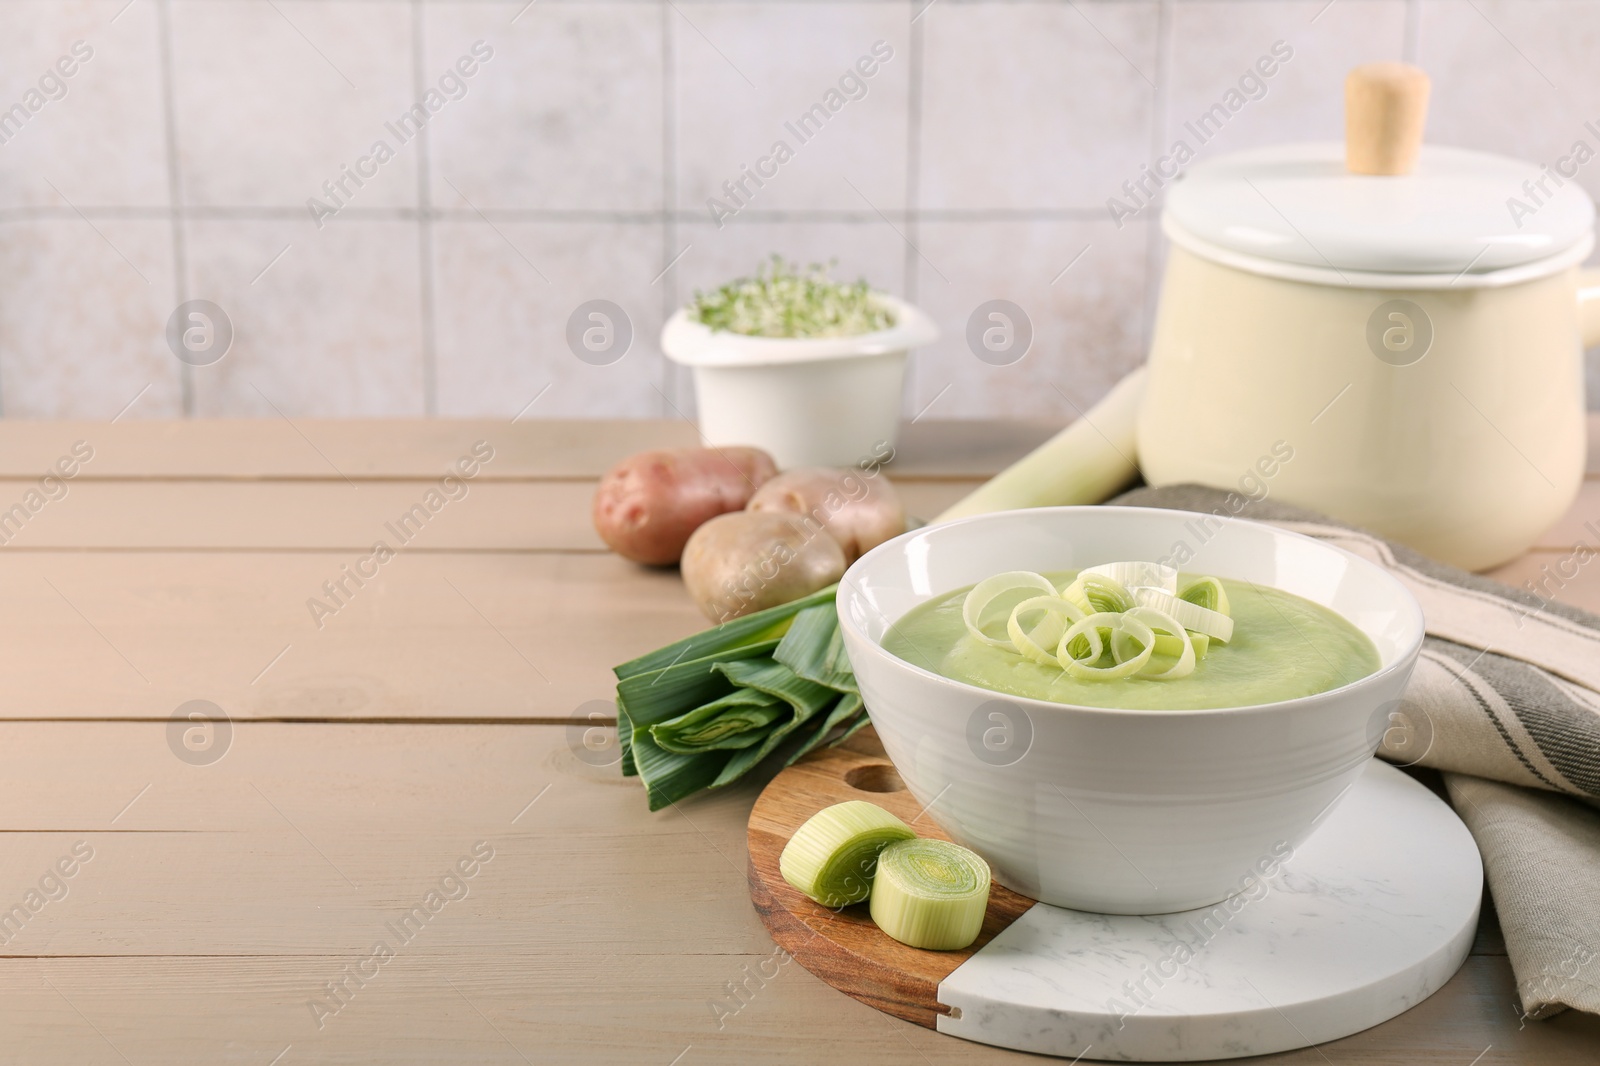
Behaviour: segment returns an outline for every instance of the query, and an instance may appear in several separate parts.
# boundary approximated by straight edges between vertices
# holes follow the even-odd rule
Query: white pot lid
[[[1526,162],[1471,150],[1424,145],[1414,174],[1402,176],[1361,176],[1346,171],[1342,143],[1313,143],[1241,152],[1196,165],[1168,191],[1163,222],[1225,253],[1309,268],[1377,274],[1482,275],[1573,253],[1590,241],[1595,212],[1592,201],[1576,182]]]

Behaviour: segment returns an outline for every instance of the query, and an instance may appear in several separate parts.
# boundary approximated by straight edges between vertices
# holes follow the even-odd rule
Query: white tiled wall
[[[1295,54],[1202,155],[1284,140],[1340,136],[1342,75],[1355,62],[1409,58],[1434,75],[1431,139],[1552,160],[1600,116],[1600,0],[517,0],[0,0],[0,111],[19,101],[80,40],[94,53],[0,150],[0,415],[32,417],[482,415],[552,417],[675,415],[692,408],[686,382],[663,362],[655,341],[664,317],[693,292],[749,270],[772,251],[803,261],[837,259],[837,272],[918,301],[939,320],[946,337],[917,356],[904,405],[932,417],[1067,417],[1141,359],[1164,251],[1149,211],[1118,227],[1104,203],[1280,39]],[[392,121],[444,78],[448,103],[319,229],[305,203],[371,149]],[[234,349],[214,366],[185,367],[168,352],[162,330],[176,304],[191,297],[216,301],[234,321]],[[972,308],[997,297],[1021,304],[1035,323],[1034,350],[1015,366],[992,367],[973,358],[962,337]],[[603,297],[629,313],[636,341],[620,363],[592,367],[566,349],[566,319],[579,304]],[[878,43],[891,53],[822,131],[802,145],[787,128]],[[705,202],[782,138],[796,153],[725,226],[715,224]],[[479,40],[494,50],[465,77],[451,73]],[[1600,165],[1580,179],[1600,194]]]

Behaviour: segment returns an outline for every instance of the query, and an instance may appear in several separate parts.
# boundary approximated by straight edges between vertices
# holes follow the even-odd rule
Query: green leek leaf
[[[632,748],[641,779],[645,786],[650,811],[659,810],[708,787],[715,781],[728,757],[725,752],[711,752],[695,755],[687,755],[666,751],[656,744],[647,727],[635,726],[632,736]]]
[[[789,629],[773,654],[775,659],[788,666],[801,677],[839,691],[853,691],[856,687],[854,675],[843,655],[836,606],[832,604],[823,604],[805,609],[796,615]]]
[[[870,717],[864,712],[859,719],[849,724],[845,732],[838,738],[827,745],[831,748],[840,746],[855,733],[865,726],[870,724]]]
[[[615,700],[617,719],[617,735],[621,757],[621,771],[624,776],[637,776],[637,766],[631,751],[633,725],[624,699],[620,693]]]
[[[732,693],[678,717],[649,727],[656,745],[668,751],[684,754],[696,754],[710,750],[746,748],[762,740],[766,727],[791,712],[776,697],[751,689],[737,689]]]
[[[818,604],[834,602],[837,586],[833,585],[795,601],[728,621],[615,667],[612,671],[620,680],[662,669],[675,663],[721,655],[748,645],[779,639],[787,630],[790,622],[798,612]]]
[[[861,711],[863,705],[860,695],[853,693],[846,693],[808,739],[790,756],[785,765],[791,765],[821,744],[832,730],[848,721]]]

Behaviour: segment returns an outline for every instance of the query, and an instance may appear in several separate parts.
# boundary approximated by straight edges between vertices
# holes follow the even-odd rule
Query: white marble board
[[[1401,1013],[1438,990],[1464,962],[1474,936],[1482,893],[1482,868],[1475,842],[1453,811],[1422,784],[1375,759],[1325,821],[1297,850],[1280,847],[1275,872],[1244,893],[1213,908],[1152,917],[1095,915],[1038,904],[955,970],[939,986],[938,999],[953,1011],[937,1019],[938,1031],[987,1044],[1070,1058],[1128,1061],[1188,1061],[1262,1054],[1319,1044],[1360,1031]]]

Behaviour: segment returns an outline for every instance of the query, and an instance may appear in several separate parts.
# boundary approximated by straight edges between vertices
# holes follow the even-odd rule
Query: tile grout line
[[[436,320],[431,191],[431,135],[426,123],[420,123],[418,131],[417,173],[418,197],[419,312],[422,371],[423,412],[426,417],[435,417],[438,413],[437,395]],[[425,94],[424,56],[426,17],[424,0],[411,0],[413,87],[415,99],[421,100]]]
[[[904,194],[907,246],[903,253],[903,295],[908,303],[915,304],[919,295],[917,253],[916,249],[921,239],[918,208],[920,201],[920,164],[924,45],[923,20],[915,17],[918,0],[908,0],[907,13],[912,19],[909,25],[906,149],[906,164]],[[921,376],[919,359],[914,353],[907,361],[902,394],[902,414],[909,414],[916,402],[918,383]]]
[[[340,210],[340,224],[372,222],[415,221],[425,217],[434,222],[482,222],[486,219],[550,225],[603,224],[654,226],[670,221],[677,225],[704,226],[714,225],[703,212],[689,210],[661,211],[626,211],[605,209],[475,208],[364,208],[350,206]],[[746,209],[725,224],[733,226],[814,222],[876,226],[887,216],[892,222],[910,220],[967,223],[1018,221],[1092,221],[1105,219],[1104,207],[1062,208],[969,208],[891,209],[881,212],[834,209]],[[81,206],[76,209],[37,205],[0,209],[0,226],[43,221],[80,221],[84,218],[106,220],[299,221],[305,217],[304,208],[295,206],[186,206],[177,210],[166,207]]]
[[[158,0],[156,7],[158,24],[157,30],[167,159],[168,197],[170,206],[173,254],[174,295],[177,305],[187,300],[187,249],[183,205],[184,201],[177,133],[175,99],[175,73],[172,59],[171,0]],[[180,407],[183,418],[194,418],[196,412],[195,379],[193,367],[177,360],[180,389]]]
[[[662,264],[667,264],[678,254],[676,214],[677,202],[677,124],[675,60],[675,24],[671,18],[671,4],[658,4],[662,40]],[[681,393],[684,377],[673,362],[662,356],[660,371],[662,382],[661,417],[672,417],[670,396],[680,405],[687,406]],[[676,272],[665,268],[662,297],[663,323],[676,311],[680,294]]]
[[[1172,0],[1160,0],[1157,9],[1155,86],[1153,92],[1152,121],[1150,144],[1152,159],[1160,159],[1167,134],[1173,45]],[[1140,326],[1140,363],[1149,355],[1160,285],[1163,237],[1160,225],[1149,225],[1147,229],[1143,305]]]

